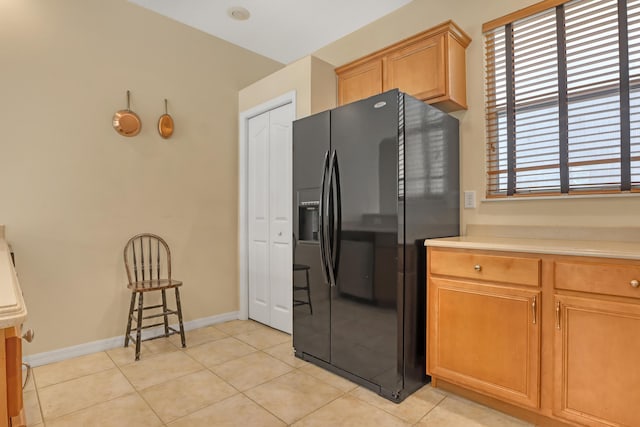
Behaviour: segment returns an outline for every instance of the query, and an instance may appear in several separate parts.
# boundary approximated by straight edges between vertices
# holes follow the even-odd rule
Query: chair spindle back
[[[130,284],[136,282],[158,280],[162,279],[161,273],[166,271],[167,279],[171,282],[171,256],[168,244],[160,237],[154,234],[148,233],[144,233],[133,236],[127,243],[124,249],[124,260],[128,279]],[[130,264],[129,257],[131,257],[133,264]]]

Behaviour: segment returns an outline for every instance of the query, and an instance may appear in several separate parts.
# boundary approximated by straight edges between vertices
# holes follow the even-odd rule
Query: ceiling
[[[386,0],[380,1],[360,0],[128,0],[138,5],[282,63],[287,64],[311,53],[328,44],[409,3],[412,0]],[[250,11],[250,17],[243,21],[234,20],[228,14],[228,10],[233,7],[242,7]]]

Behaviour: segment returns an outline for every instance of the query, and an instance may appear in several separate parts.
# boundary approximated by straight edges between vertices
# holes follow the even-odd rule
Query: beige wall
[[[307,56],[290,64],[270,75],[242,89],[239,93],[239,112],[243,112],[277,97],[291,91],[296,91],[296,118],[301,118],[317,112],[326,110],[335,107],[336,79],[333,66],[312,56]]]
[[[237,134],[238,90],[282,67],[283,65],[177,23],[122,0],[0,0],[0,51],[2,55],[0,86],[0,112],[2,131],[0,138],[0,223],[6,224],[7,240],[12,243],[17,257],[17,268],[29,313],[27,325],[36,329],[36,339],[24,349],[33,354],[124,334],[129,299],[121,252],[129,236],[146,231],[162,234],[168,241],[174,254],[174,275],[185,282],[182,295],[185,321],[238,310],[237,245]],[[132,139],[119,136],[111,127],[113,112],[126,107],[125,90],[132,90],[132,108],[144,122],[141,133]],[[172,138],[164,141],[155,131],[166,97],[177,128]]]
[[[479,199],[485,194],[485,167],[484,163],[485,143],[483,45],[481,30],[482,23],[538,2],[530,0],[495,1],[490,0],[414,0],[406,6],[387,16],[317,51],[314,55],[336,66],[343,64],[452,18],[473,40],[467,51],[467,77],[468,111],[453,114],[460,119],[461,139],[461,190],[475,190]],[[629,197],[539,200],[514,200],[479,203],[477,209],[465,209],[462,213],[463,231],[466,224],[511,224],[577,226],[637,226],[640,207],[640,197]]]

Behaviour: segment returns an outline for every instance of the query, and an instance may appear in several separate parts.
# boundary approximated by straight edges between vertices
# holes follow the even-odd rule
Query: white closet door
[[[290,103],[249,119],[248,131],[249,187],[248,197],[249,239],[249,317],[280,330],[291,333],[292,327],[292,226],[291,222],[292,206],[292,131],[293,109]]]
[[[269,264],[270,260],[269,253],[269,165],[265,160],[269,155],[269,112],[252,118],[248,121],[248,180],[249,184],[248,199],[248,213],[249,261],[248,265],[249,273],[249,317],[262,323],[269,324],[270,313]]]

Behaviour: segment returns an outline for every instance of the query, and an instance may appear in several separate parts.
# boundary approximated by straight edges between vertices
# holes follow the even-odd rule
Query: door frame
[[[244,320],[248,319],[249,304],[248,285],[248,269],[249,265],[248,258],[248,145],[248,123],[251,118],[285,105],[292,104],[293,114],[293,120],[297,119],[296,104],[296,91],[293,90],[240,113],[239,118],[239,190],[238,239],[239,271],[239,319]]]

